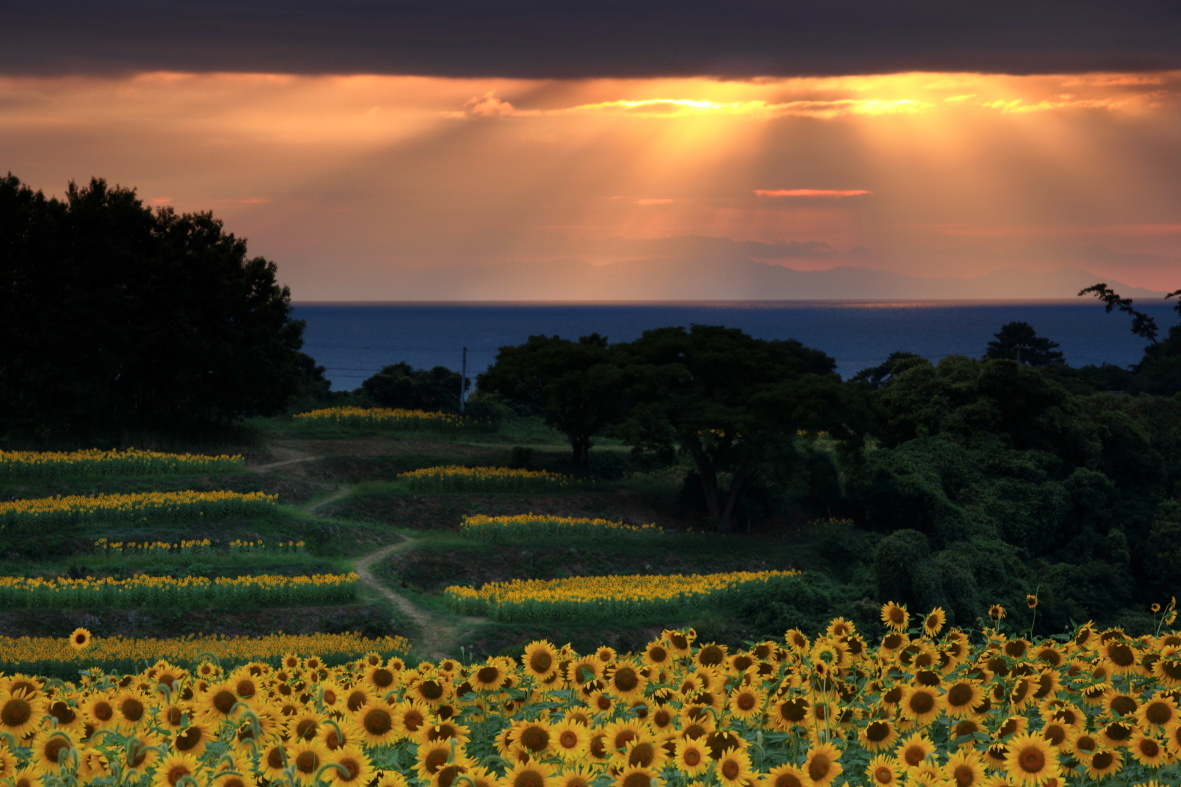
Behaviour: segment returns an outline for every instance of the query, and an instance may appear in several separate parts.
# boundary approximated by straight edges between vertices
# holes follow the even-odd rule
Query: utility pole
[[[467,358],[467,349],[464,345],[462,354],[461,377],[459,401],[459,409],[461,415],[465,410],[465,396],[467,384],[466,372]]]

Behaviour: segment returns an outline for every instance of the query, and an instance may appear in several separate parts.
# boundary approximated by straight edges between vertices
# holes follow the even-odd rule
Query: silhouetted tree
[[[733,530],[744,497],[761,478],[792,467],[799,432],[826,433],[850,447],[857,447],[872,418],[863,387],[841,384],[832,358],[793,340],[777,341],[754,339],[740,330],[714,326],[693,325],[689,330],[679,327],[646,331],[640,339],[619,347],[632,407],[618,433],[639,450],[668,455],[676,450],[692,458],[709,516],[723,532]]]
[[[1058,343],[1039,336],[1031,325],[1025,322],[1017,321],[1006,323],[995,335],[995,339],[988,343],[984,358],[995,359],[1012,359],[1031,366],[1043,366],[1065,363],[1063,353],[1057,350]]]
[[[428,371],[413,369],[406,361],[384,367],[361,384],[362,393],[376,404],[386,407],[439,411],[457,412],[459,408],[461,375],[443,366],[437,366]]]
[[[479,391],[495,393],[528,406],[535,412],[543,415],[547,423],[565,434],[570,442],[573,462],[581,466],[587,465],[593,437],[621,419],[625,411],[625,403],[621,395],[621,373],[616,361],[616,355],[605,338],[596,333],[573,341],[554,336],[530,336],[524,345],[501,347],[493,365],[477,379]]]
[[[227,424],[241,415],[277,411],[317,372],[301,352],[303,323],[290,318],[290,291],[276,282],[276,265],[261,257],[248,257],[245,241],[230,235],[210,212],[179,215],[167,207],[154,212],[141,203],[134,191],[94,179],[85,187],[70,183],[63,202],[33,191],[11,174],[0,180],[0,424],[0,436],[118,442],[134,431],[178,431]]]

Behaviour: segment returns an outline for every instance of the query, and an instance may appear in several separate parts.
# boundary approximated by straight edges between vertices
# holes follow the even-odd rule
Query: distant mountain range
[[[948,276],[926,278],[867,268],[844,266],[824,270],[802,271],[743,258],[722,261],[695,259],[654,259],[598,265],[569,261],[488,266],[464,266],[400,272],[393,300],[624,301],[722,300],[1013,299],[1073,299],[1081,289],[1102,281],[1126,298],[1160,299],[1165,294],[1134,287],[1075,268],[1042,273],[1008,269],[970,278]]]

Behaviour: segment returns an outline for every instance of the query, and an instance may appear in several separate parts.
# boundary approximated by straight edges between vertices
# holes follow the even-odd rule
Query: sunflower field
[[[306,427],[315,427],[327,425],[360,428],[382,432],[432,430],[455,431],[474,426],[482,426],[458,414],[407,409],[374,407],[368,408],[350,406],[326,408],[296,414],[294,418],[296,423]]]
[[[411,492],[430,493],[482,492],[508,492],[555,491],[572,486],[575,482],[568,476],[547,471],[535,471],[519,468],[495,467],[471,467],[455,465],[429,467],[401,473],[397,477]]]
[[[656,575],[650,574],[574,577],[551,580],[516,580],[488,583],[477,589],[459,586],[447,587],[443,598],[453,610],[464,614],[483,615],[499,621],[519,621],[607,622],[612,620],[684,616],[703,607],[720,605],[741,591],[757,585],[772,585],[783,579],[796,576],[801,573],[795,570],[684,575]]]
[[[203,663],[215,667],[244,664],[249,661],[267,662],[277,666],[281,654],[296,654],[302,657],[315,656],[327,663],[344,663],[372,653],[384,654],[385,658],[405,654],[409,648],[407,640],[398,636],[371,638],[352,633],[332,634],[275,634],[257,637],[214,635],[198,635],[164,638],[121,637],[93,637],[84,629],[78,629],[66,645],[60,637],[0,637],[0,672],[18,672],[48,674],[73,680],[80,673],[100,666],[105,670],[139,671],[161,660],[197,668]]]
[[[618,653],[606,646],[585,654],[544,641],[531,642],[517,659],[500,655],[469,665],[452,660],[414,664],[372,653],[337,666],[296,654],[228,669],[206,660],[190,670],[163,660],[130,675],[83,670],[75,683],[22,674],[0,676],[0,782],[23,787],[64,784],[113,785],[362,785],[380,787],[684,787],[707,784],[722,787],[1086,787],[1097,784],[1150,787],[1175,786],[1181,733],[1181,634],[1171,631],[1137,637],[1084,624],[1068,638],[1030,641],[995,624],[976,633],[943,629],[943,610],[935,609],[914,621],[904,607],[888,603],[881,613],[888,630],[879,642],[866,641],[846,619],[834,619],[823,632],[787,631],[782,640],[757,642],[739,650],[697,640],[694,630],[666,630],[637,653]],[[100,647],[81,629],[58,644],[61,649]]]
[[[26,481],[65,478],[91,478],[178,474],[204,474],[236,472],[243,469],[244,461],[241,455],[208,455],[163,453],[132,448],[120,451],[114,450],[84,449],[70,452],[0,451],[0,481]]]
[[[619,541],[643,541],[662,536],[662,531],[654,524],[633,525],[601,518],[569,517],[528,513],[511,516],[496,516],[474,515],[464,516],[460,523],[460,534],[466,538],[497,543],[526,542],[539,540],[559,540],[563,542],[592,541],[597,543]]]
[[[241,493],[226,491],[184,491],[122,494],[75,495],[5,501],[0,503],[0,525],[9,528],[14,532],[27,531],[34,532],[46,527],[61,527],[83,522],[94,522],[104,524],[132,524],[167,519],[171,521],[197,521],[205,517],[247,516],[270,510],[277,502],[277,496],[260,492]]]
[[[357,573],[342,575],[325,574],[298,576],[254,575],[226,578],[153,576],[139,575],[124,579],[86,577],[81,579],[56,578],[0,577],[0,609],[37,609],[150,608],[235,610],[251,606],[298,606],[349,602],[356,598]]]

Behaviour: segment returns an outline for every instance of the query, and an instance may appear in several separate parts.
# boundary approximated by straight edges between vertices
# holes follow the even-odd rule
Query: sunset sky
[[[854,265],[918,276],[976,276],[1007,267],[1039,272],[1078,267],[1101,278],[1166,292],[1181,287],[1181,8],[1172,2],[993,3],[967,11],[945,2],[732,3],[696,15],[670,3],[540,3],[255,2],[157,3],[35,3],[11,12],[0,35],[0,169],[51,195],[94,176],[135,188],[146,204],[213,212],[257,254],[275,261],[295,300],[398,300],[406,280],[445,280],[462,267],[746,258],[805,271]]]

